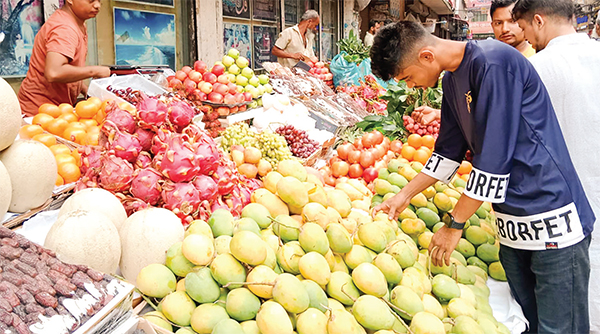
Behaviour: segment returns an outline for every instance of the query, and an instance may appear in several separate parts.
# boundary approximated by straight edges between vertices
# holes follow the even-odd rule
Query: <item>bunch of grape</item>
[[[411,134],[415,133],[421,135],[431,135],[437,139],[439,133],[440,125],[438,120],[435,120],[430,123],[426,125],[418,123],[411,116],[405,115],[403,117],[404,126]]]
[[[305,159],[315,152],[319,148],[319,144],[316,141],[309,139],[308,135],[306,131],[297,129],[293,125],[280,126],[276,131],[280,135],[284,136],[289,147],[294,156]]]
[[[257,147],[257,139],[255,138],[256,134],[249,128],[248,124],[243,122],[239,122],[229,126],[223,131],[220,146],[224,151],[229,152],[231,145],[240,145],[246,147]]]
[[[137,104],[141,99],[141,92],[137,90],[134,90],[130,87],[129,87],[125,89],[116,89],[113,87],[109,85],[106,89],[114,94],[118,97],[119,97],[135,106],[137,105]]]
[[[285,138],[275,133],[268,129],[265,129],[260,133],[256,135],[256,139],[257,143],[256,147],[262,152],[262,157],[270,163],[275,169],[277,166],[279,161],[285,160],[292,159],[292,153],[289,148]]]

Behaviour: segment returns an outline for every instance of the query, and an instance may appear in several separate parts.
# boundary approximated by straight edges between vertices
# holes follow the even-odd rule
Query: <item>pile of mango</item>
[[[252,194],[252,202],[243,209],[241,218],[235,219],[228,210],[215,210],[208,222],[196,221],[189,226],[182,241],[175,244],[168,250],[165,264],[153,264],[142,269],[136,280],[137,288],[157,309],[144,315],[146,319],[167,330],[182,334],[200,333],[209,334],[268,334],[431,333],[509,333],[508,329],[494,318],[488,300],[487,271],[456,255],[451,267],[433,267],[427,253],[418,250],[425,242],[426,223],[414,213],[400,222],[390,221],[385,213],[378,213],[373,219],[368,211],[360,209],[374,195],[361,183],[336,189],[323,186],[318,179],[306,174],[302,166],[288,160],[280,162],[277,173],[265,178],[265,187]],[[355,197],[360,193],[365,198],[352,200],[348,193]]]
[[[420,248],[420,252],[426,252],[432,237],[435,232],[444,225],[443,219],[449,219],[444,213],[451,212],[464,190],[467,182],[463,179],[455,176],[448,185],[439,181],[413,198],[409,207],[402,212],[399,218],[400,227],[406,234],[410,235]],[[463,236],[452,256],[452,261],[457,264],[476,266],[481,268],[494,279],[506,282],[506,276],[503,268],[499,260],[499,247],[495,222],[495,216],[491,211],[491,203],[484,202],[466,223],[463,232]],[[374,190],[376,194],[372,199],[371,207],[373,207],[393,196],[418,174],[423,167],[421,163],[414,161],[409,163],[406,159],[399,158],[389,161],[387,169],[379,169],[378,179],[374,180]]]

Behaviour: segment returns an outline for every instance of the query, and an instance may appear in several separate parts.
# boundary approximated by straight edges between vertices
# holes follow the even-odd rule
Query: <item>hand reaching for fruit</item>
[[[422,124],[426,125],[436,120],[440,121],[441,117],[440,115],[441,111],[439,109],[435,109],[427,106],[422,106],[414,109],[413,118],[418,122]]]
[[[291,55],[293,59],[299,60],[300,61],[304,61],[306,58],[306,56],[301,53],[295,53]]]

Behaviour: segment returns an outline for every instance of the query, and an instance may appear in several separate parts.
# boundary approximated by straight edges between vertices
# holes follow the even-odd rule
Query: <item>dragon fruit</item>
[[[105,132],[109,132],[108,137],[108,149],[113,150],[116,156],[124,159],[129,162],[134,163],[142,149],[139,139],[134,135],[129,133],[120,131],[116,124],[111,121],[105,121],[103,128]]]
[[[118,107],[114,107],[108,113],[106,117],[106,121],[109,121],[113,123],[117,126],[119,130],[132,134],[136,131],[136,123],[132,114],[125,110],[121,109]]]
[[[194,187],[195,186],[199,193],[200,199],[203,200],[212,201],[216,199],[218,194],[218,187],[216,182],[211,177],[204,175],[198,175],[193,182]]]
[[[150,205],[142,200],[129,196],[118,196],[120,199],[122,204],[125,209],[128,216],[138,211],[148,208]],[[122,194],[117,194],[120,195]]]
[[[150,151],[150,150],[152,146],[153,136],[154,138],[155,134],[153,131],[142,128],[138,128],[135,132],[135,135],[138,139],[142,147],[142,150],[146,151]]]
[[[101,156],[101,152],[99,150],[91,148],[90,146],[84,146],[77,149],[81,156],[81,164],[80,168],[82,175],[88,174],[88,170],[99,170],[101,166],[100,160]]]
[[[157,205],[161,197],[161,186],[159,181],[163,179],[161,173],[150,167],[148,168],[137,170],[135,175],[131,183],[130,192],[133,196],[151,205]]]
[[[152,154],[157,155],[163,153],[167,147],[166,142],[171,132],[165,129],[161,128],[159,128],[156,132],[156,133],[152,140],[152,145],[150,150]]]
[[[104,153],[101,158],[100,161],[102,168],[99,174],[99,184],[102,188],[112,192],[123,191],[127,190],[132,180],[134,170],[132,165],[128,161],[113,155]]]
[[[138,169],[143,169],[151,166],[152,162],[152,158],[151,156],[148,152],[142,151],[138,156],[138,157],[135,163],[135,168]]]
[[[191,123],[195,113],[194,109],[192,109],[188,103],[181,101],[173,101],[168,105],[169,115],[169,119],[172,124],[176,126],[180,130],[186,127]]]
[[[164,202],[163,207],[172,211],[185,223],[189,223],[194,219],[190,215],[194,214],[198,209],[201,202],[199,193],[192,183],[182,183],[184,182],[176,183],[168,182],[163,185],[162,198]]]
[[[170,134],[166,140],[164,151],[156,155],[153,161],[154,167],[170,180],[174,182],[189,182],[200,173],[200,169],[193,146],[189,142],[184,140],[184,136],[180,134]]]
[[[377,97],[377,95],[375,91],[370,87],[366,86],[367,87],[363,87],[363,95],[364,99],[370,100],[378,98]]]
[[[230,194],[234,188],[235,184],[238,182],[239,178],[234,162],[222,159],[219,163],[215,171],[212,175],[213,179],[217,182],[218,190],[219,195],[223,195]]]
[[[189,142],[191,142],[195,152],[200,168],[200,172],[203,174],[208,175],[216,170],[218,162],[222,157],[213,139],[204,131],[194,124],[191,124],[181,131],[186,135]]]
[[[387,110],[387,104],[382,102],[376,101],[374,101],[372,105],[373,109],[374,110],[376,114],[385,115]]]
[[[168,112],[167,106],[156,98],[152,97],[148,97],[144,96],[141,101],[137,104],[138,116],[140,119],[140,125],[146,127],[159,127],[166,121]]]

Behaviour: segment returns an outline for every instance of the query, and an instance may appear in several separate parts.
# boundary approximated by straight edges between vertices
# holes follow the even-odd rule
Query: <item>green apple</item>
[[[244,86],[238,85],[237,86],[237,92],[242,93],[244,92]]]
[[[253,77],[254,75],[254,73],[252,69],[247,67],[243,67],[245,68],[242,68],[241,75],[249,79]],[[238,60],[240,59],[239,57]]]
[[[236,75],[240,74],[241,70],[240,69],[236,64],[233,64],[228,68],[228,72],[234,75]]]
[[[255,87],[258,87],[259,83],[259,81],[258,77],[254,76],[252,76],[249,80],[249,84],[250,84]]]
[[[273,91],[273,87],[268,83],[264,85],[265,91],[267,93],[272,93]]]
[[[258,107],[258,102],[254,100],[251,102],[250,103],[247,108],[250,109],[252,109]]]
[[[232,48],[230,49],[229,49],[227,54],[234,59],[236,59],[238,58],[240,53],[239,52],[237,49]]]
[[[244,92],[251,92],[252,88],[257,88],[249,84],[247,84],[244,88]]]
[[[221,65],[225,66],[222,61],[217,61],[216,60],[215,65],[219,64],[217,65]]]
[[[229,82],[234,83],[236,83],[236,75],[229,73],[230,74],[226,74],[227,78],[228,78]]]
[[[258,76],[258,78],[260,82],[261,85],[264,85],[268,83],[269,81],[269,77],[267,75],[263,74],[262,74]]]
[[[248,78],[240,74],[236,76],[236,82],[235,82],[237,85],[244,86],[248,85]]]
[[[262,96],[266,91],[265,87],[262,85],[258,85],[259,95],[261,95]]]
[[[223,55],[222,61],[223,65],[228,68],[234,64],[235,63],[235,59],[227,55],[225,55],[224,57]]]
[[[258,102],[258,106],[263,106],[263,104],[262,97],[256,100]]]
[[[259,94],[258,88],[254,87],[255,86],[250,86],[250,90],[249,91],[251,94],[253,98],[254,99],[258,98]]]
[[[236,60],[236,65],[243,69],[249,66],[249,62],[247,58],[243,57],[238,57]]]

